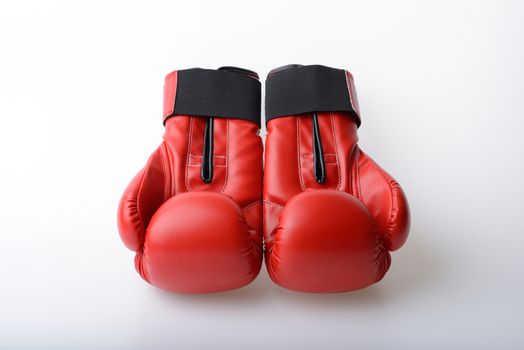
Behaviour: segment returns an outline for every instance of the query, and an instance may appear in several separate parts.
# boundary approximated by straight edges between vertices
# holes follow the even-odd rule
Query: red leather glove
[[[265,254],[267,268],[273,281],[288,289],[311,292],[339,292],[360,289],[381,280],[390,266],[390,251],[399,249],[407,239],[409,227],[409,210],[405,196],[398,183],[359,148],[357,130],[361,119],[352,75],[347,71],[320,66],[306,66],[290,65],[271,71],[266,82],[266,113],[267,131],[264,182],[264,232],[266,249]]]
[[[252,281],[259,272],[262,260],[262,143],[259,136],[260,118],[260,84],[257,73],[233,67],[225,67],[218,70],[190,69],[171,72],[165,79],[164,94],[164,141],[152,154],[146,166],[136,175],[123,194],[118,211],[118,226],[121,238],[127,247],[136,252],[135,265],[142,278],[156,286],[169,291],[199,293],[222,291],[241,287]]]

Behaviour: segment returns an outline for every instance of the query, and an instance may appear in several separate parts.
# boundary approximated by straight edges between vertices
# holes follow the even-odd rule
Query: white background
[[[274,1],[185,1],[164,2],[100,1],[7,1],[0,4],[0,348],[103,348],[250,349],[473,348],[523,348],[524,186],[524,3],[517,1]],[[334,295],[315,295],[290,292],[273,285],[264,270],[254,284],[236,291],[211,295],[178,295],[160,291],[142,281],[133,268],[133,254],[121,244],[116,227],[116,208],[122,190],[161,140],[162,85],[165,74],[175,69],[234,65],[255,70],[264,78],[270,69],[287,63],[320,64],[349,69],[355,76],[362,114],[359,144],[402,184],[411,203],[412,233],[404,248],[393,254],[393,266],[382,282],[359,292]]]

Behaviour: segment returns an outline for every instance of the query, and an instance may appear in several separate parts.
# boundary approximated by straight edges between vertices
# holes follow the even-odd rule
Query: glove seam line
[[[362,201],[363,201],[362,193],[361,190],[361,186],[359,170],[359,166],[358,157],[359,157],[361,152],[360,152],[358,146],[355,150],[355,156],[354,154],[355,160],[355,174],[356,180],[355,178],[356,190],[357,198]]]
[[[349,187],[350,185],[349,191],[352,196],[358,197],[359,196],[354,193],[357,191],[356,176],[354,166],[354,164],[357,164],[355,160],[356,158],[356,153],[358,146],[359,145],[355,143],[352,147],[351,151],[349,155]]]
[[[338,179],[337,190],[340,190],[341,180],[341,172],[338,151],[338,145],[336,139],[336,134],[334,124],[334,117],[332,112],[330,112],[330,120],[332,132],[334,146],[335,148],[335,154],[337,166],[337,173]]]
[[[303,172],[301,160],[301,145],[300,120],[300,116],[295,116],[296,120],[296,127],[297,147],[297,154],[298,168],[300,185],[303,191],[307,190],[306,189],[303,177]]]
[[[171,188],[170,189],[170,197],[175,196],[176,194],[176,183],[175,176],[176,172],[174,170],[175,165],[173,159],[172,154],[172,150],[168,143],[167,145],[166,143],[166,154],[168,158],[168,164],[167,164],[169,172],[169,180]]]
[[[271,206],[279,208],[283,208],[286,206],[278,204],[268,200],[263,200],[263,203],[268,205]]]
[[[229,118],[226,118],[226,151],[225,160],[226,164],[225,169],[225,177],[224,182],[220,191],[220,192],[225,193],[225,189],[228,183],[229,165],[229,149],[230,127]]]
[[[168,151],[169,146],[164,142],[160,153],[162,161],[162,165],[163,177],[165,181],[167,177],[167,181],[165,182],[164,191],[164,201],[171,196],[175,194],[171,192],[173,192],[172,179],[170,172],[170,168],[171,160],[169,156],[169,149]]]
[[[190,115],[189,128],[188,135],[189,133],[187,149],[185,172],[185,182],[186,188],[188,192],[192,192],[192,190],[189,179],[189,164],[190,156],[192,152],[192,137],[193,131],[194,117]]]
[[[258,200],[255,202],[253,202],[249,204],[244,207],[241,208],[242,211],[246,211],[258,205],[262,204],[262,200]]]

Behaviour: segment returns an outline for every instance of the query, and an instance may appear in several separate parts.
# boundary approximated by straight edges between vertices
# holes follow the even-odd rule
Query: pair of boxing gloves
[[[127,247],[136,252],[135,267],[144,280],[164,290],[188,293],[218,292],[246,286],[258,275],[264,258],[271,279],[282,287],[304,292],[342,292],[363,288],[381,280],[391,265],[390,252],[400,248],[406,240],[409,229],[409,209],[404,193],[396,181],[359,148],[357,132],[361,119],[353,77],[348,71],[317,65],[306,66],[288,65],[271,71],[266,81],[266,124],[265,161],[263,167],[263,145],[259,133],[260,125],[261,84],[255,72],[233,67],[224,67],[217,70],[193,69],[175,71],[166,76],[164,88],[164,140],[124,191],[118,210],[118,226],[121,238]]]

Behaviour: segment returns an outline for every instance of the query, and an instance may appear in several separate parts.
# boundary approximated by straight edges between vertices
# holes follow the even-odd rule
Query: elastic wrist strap
[[[216,70],[202,69],[198,68],[175,71],[166,76],[164,88],[164,124],[166,119],[180,115],[232,118],[245,119],[253,122],[260,126],[261,83],[256,79],[256,73],[250,74],[244,73],[249,71],[231,67],[224,67],[224,69]]]
[[[334,111],[348,112],[355,118],[356,124],[360,126],[360,115],[357,97],[352,75],[348,71],[317,65],[304,66],[296,65],[290,65],[275,69],[269,75],[266,81],[266,94],[265,101],[266,123],[275,118],[304,113]]]

